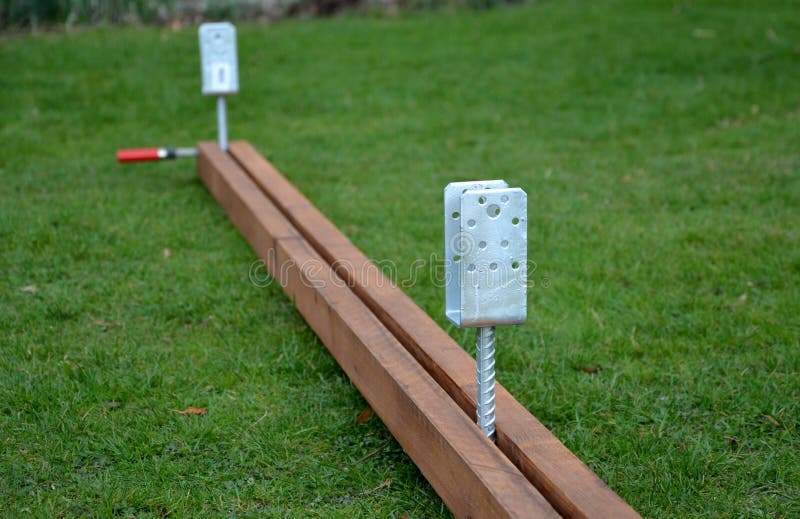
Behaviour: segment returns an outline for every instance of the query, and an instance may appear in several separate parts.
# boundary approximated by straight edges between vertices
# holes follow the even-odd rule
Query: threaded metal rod
[[[477,423],[481,429],[491,440],[495,442],[495,327],[479,327],[477,331]]]

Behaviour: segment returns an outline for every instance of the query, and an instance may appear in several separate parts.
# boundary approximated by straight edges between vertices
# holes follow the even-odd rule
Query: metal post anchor
[[[477,327],[477,393],[476,404],[477,424],[490,439],[495,440],[495,326],[524,323],[527,311],[527,195],[521,188],[510,188],[504,180],[458,182],[449,184],[444,190],[445,220],[445,240],[446,314],[448,319],[461,328]]]
[[[217,96],[217,112],[218,142],[221,149],[227,151],[228,143],[228,135],[226,105],[225,96],[237,94],[239,89],[238,64],[235,27],[231,23],[224,22],[220,23],[203,23],[198,30],[202,70],[202,95],[212,95]]]

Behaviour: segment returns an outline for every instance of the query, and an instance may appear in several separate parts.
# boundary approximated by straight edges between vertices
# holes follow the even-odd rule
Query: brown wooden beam
[[[353,292],[349,290],[325,261],[233,160],[214,143],[199,143],[198,170],[204,183],[251,245],[308,323],[453,513],[460,517],[529,517],[558,518],[559,514],[513,464],[483,434]]]
[[[323,258],[328,262],[391,333],[398,339],[469,417],[474,417],[476,409],[475,361],[431,318],[397,287],[390,282],[309,200],[247,142],[239,141],[230,144],[229,153],[249,174],[253,180]],[[501,385],[497,384],[496,404],[497,445],[563,516],[578,518],[639,518],[638,514],[588,468]]]

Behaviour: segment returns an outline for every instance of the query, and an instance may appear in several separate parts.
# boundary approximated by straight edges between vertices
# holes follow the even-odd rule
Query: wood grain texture
[[[230,144],[229,153],[248,173],[254,181],[327,263],[331,265],[388,330],[396,337],[469,417],[475,417],[476,401],[475,360],[468,354],[399,288],[395,286],[295,187],[247,142],[239,141]],[[567,448],[502,386],[497,384],[497,445],[563,516],[573,518],[636,518],[641,517]]]
[[[200,177],[260,257],[308,323],[453,513],[459,517],[560,517],[548,502],[496,446],[492,444],[366,306],[343,282],[325,261],[233,160],[214,143],[199,143],[198,167]]]

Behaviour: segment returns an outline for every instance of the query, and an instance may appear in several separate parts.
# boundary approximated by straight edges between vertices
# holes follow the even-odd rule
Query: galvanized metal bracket
[[[225,96],[238,93],[239,87],[236,30],[232,24],[227,22],[203,23],[198,30],[202,70],[202,94],[217,96],[217,116],[218,138],[219,145],[222,150],[227,150],[228,139],[227,114]]]
[[[239,90],[238,67],[236,36],[236,29],[231,23],[225,22],[218,23],[203,23],[198,30],[202,68],[202,94],[207,95],[221,96],[236,94]]]
[[[524,323],[527,311],[527,195],[521,188],[509,188],[504,180],[458,182],[449,184],[444,190],[445,214],[445,246],[446,314],[449,320],[460,327],[483,327]]]

